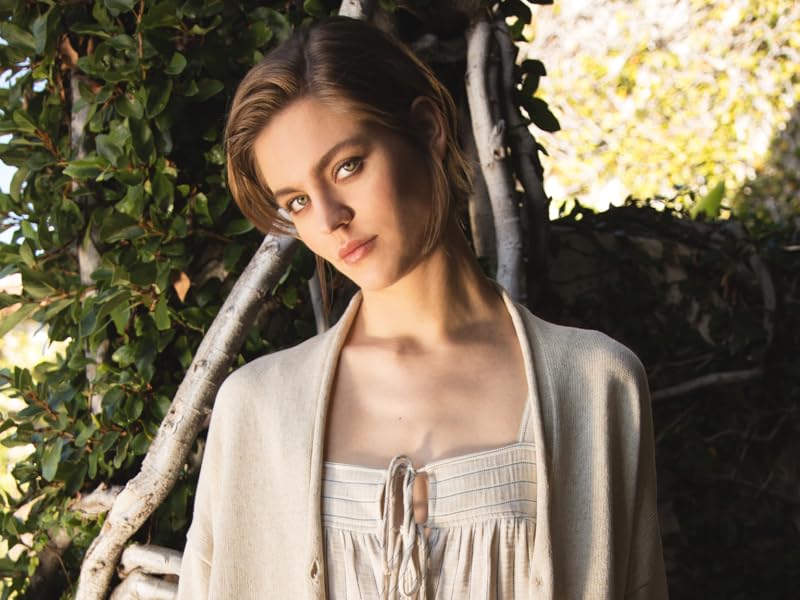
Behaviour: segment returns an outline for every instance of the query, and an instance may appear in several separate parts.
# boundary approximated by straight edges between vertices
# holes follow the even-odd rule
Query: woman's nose
[[[328,233],[350,222],[354,215],[353,209],[333,193],[319,195],[317,201],[316,210],[320,232]]]

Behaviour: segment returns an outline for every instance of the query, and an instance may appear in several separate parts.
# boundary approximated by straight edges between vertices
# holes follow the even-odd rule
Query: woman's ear
[[[410,114],[412,122],[417,130],[440,159],[444,159],[447,143],[445,121],[441,112],[430,98],[423,96],[418,96],[413,101],[410,108]]]

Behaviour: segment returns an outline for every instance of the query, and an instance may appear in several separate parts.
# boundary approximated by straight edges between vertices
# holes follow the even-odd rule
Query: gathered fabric
[[[468,600],[520,600],[530,598],[530,582],[536,519],[536,478],[535,447],[532,442],[519,441],[502,447],[439,460],[416,470],[407,455],[394,455],[386,470],[331,462],[324,462],[322,507],[325,557],[328,568],[328,598],[354,600],[429,600],[458,598]],[[428,477],[428,515],[423,523],[416,523],[413,507],[413,491],[415,478],[423,471]],[[430,528],[430,537],[426,540],[425,527]]]

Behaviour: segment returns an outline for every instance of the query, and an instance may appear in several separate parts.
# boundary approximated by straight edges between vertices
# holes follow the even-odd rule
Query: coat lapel
[[[362,293],[359,289],[353,296],[341,317],[327,332],[323,333],[325,348],[322,364],[310,366],[311,372],[318,374],[312,438],[310,451],[308,507],[307,511],[308,543],[308,571],[310,579],[310,598],[324,600],[326,596],[327,567],[324,558],[321,517],[321,496],[324,438],[332,386],[338,364],[339,356],[361,302]],[[537,535],[535,536],[531,577],[531,593],[537,597],[550,597],[552,593],[552,570],[548,508],[549,500],[549,450],[545,441],[540,393],[543,374],[534,368],[538,352],[537,318],[525,306],[515,302],[506,289],[492,280],[502,297],[513,322],[524,360],[526,377],[532,392],[529,396],[531,400],[530,415],[532,419],[537,456]]]
[[[360,305],[362,294],[360,288],[353,296],[341,317],[328,331],[322,334],[326,338],[323,362],[319,365],[310,365],[310,374],[318,373],[312,438],[311,442],[307,522],[309,542],[308,571],[310,579],[310,598],[326,599],[325,584],[327,576],[322,536],[321,513],[321,494],[324,438],[332,386],[336,372],[340,352]]]

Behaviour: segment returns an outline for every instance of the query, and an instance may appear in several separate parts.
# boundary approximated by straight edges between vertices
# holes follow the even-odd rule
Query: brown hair
[[[293,101],[308,95],[366,121],[389,129],[415,145],[429,158],[433,195],[423,254],[427,254],[439,241],[449,222],[457,220],[457,209],[466,202],[471,186],[471,170],[457,142],[457,111],[452,97],[430,69],[404,45],[379,29],[363,21],[341,16],[332,16],[304,28],[296,29],[291,36],[271,51],[247,73],[236,90],[225,127],[224,142],[227,155],[227,178],[233,197],[243,214],[263,233],[293,234],[293,223],[280,214],[272,193],[257,167],[253,149],[254,141],[273,116]],[[409,107],[418,95],[431,99],[445,121],[447,148],[443,162],[436,160],[432,151],[410,119]],[[317,265],[324,298],[326,287],[324,261],[317,256]]]

